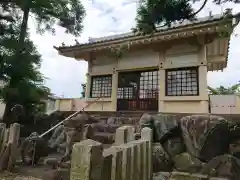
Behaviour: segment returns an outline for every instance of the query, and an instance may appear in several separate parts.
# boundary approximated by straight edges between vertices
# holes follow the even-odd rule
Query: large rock
[[[194,115],[190,116],[183,117],[180,121],[180,125],[182,130],[182,133],[187,152],[194,157],[196,157],[203,161],[208,162],[213,158],[228,152],[230,141],[230,134],[228,121],[223,118],[218,116],[208,115]]]
[[[90,116],[88,114],[84,113],[80,114],[79,114],[63,122],[64,126],[67,127],[72,128],[76,128],[82,125],[88,123],[86,122],[90,121]]]
[[[163,143],[163,146],[165,150],[170,156],[172,158],[173,158],[178,155],[184,152],[185,151],[185,147],[183,142],[181,138],[179,137],[170,137],[168,140]]]
[[[152,158],[153,164],[153,172],[158,172],[163,171],[168,172],[172,171],[173,165],[173,164],[169,156],[163,148],[161,144],[159,143],[154,143],[153,146],[153,160]]]
[[[202,167],[201,173],[206,174],[212,176],[219,177],[228,178],[232,180],[239,180],[240,178],[240,160],[237,158],[233,156],[229,155],[222,155],[214,158],[209,162]]]
[[[230,151],[230,155],[231,154],[236,157],[240,159],[240,140],[234,140],[236,141],[232,141],[229,147]]]
[[[151,115],[146,113],[145,114],[144,113],[140,119],[139,123],[141,127],[141,128],[148,127],[152,129],[154,128],[153,120]]]
[[[100,142],[104,144],[113,144],[115,139],[115,134],[110,133],[106,132],[95,132],[94,135],[93,140]]]
[[[21,144],[21,158],[24,164],[28,164],[28,165],[32,164],[32,160],[34,160],[33,164],[36,165],[38,161],[41,157],[45,157],[46,156],[50,153],[52,152],[47,143],[43,138],[39,138],[39,135],[35,132],[34,132],[30,134],[30,136],[23,140],[23,141]],[[34,155],[34,159],[32,159],[33,157],[33,153]]]
[[[229,150],[230,148],[230,153],[234,156],[240,159],[240,124],[234,124],[234,123],[230,125],[230,129],[231,141],[230,146]]]
[[[117,122],[116,117],[109,117],[107,120],[107,124],[116,124]]]
[[[61,125],[57,127],[54,131],[49,141],[48,142],[49,146],[52,148],[54,148],[65,141],[65,136],[64,127],[65,126]]]
[[[153,139],[155,142],[159,142],[163,143],[164,142],[170,137],[176,137],[179,135],[175,132],[178,132],[178,125],[177,121],[176,116],[164,114],[152,115],[147,114],[143,114],[143,115],[139,121],[141,128],[146,127],[153,129]]]
[[[169,179],[171,175],[171,173],[169,172],[156,172],[158,173],[154,173],[153,176],[153,180],[169,180]]]
[[[94,130],[96,132],[102,132],[115,133],[117,128],[121,127],[119,126],[121,125],[111,124],[107,124],[97,123],[93,123],[95,124],[91,124],[91,126]]]
[[[198,159],[193,157],[189,154],[187,152],[183,152],[185,153],[182,153],[178,155],[173,158],[174,166],[178,172],[179,171],[185,172],[196,173],[200,171],[198,170],[201,170],[203,163]]]
[[[81,129],[72,128],[68,127],[64,127],[64,129],[66,136],[66,150],[64,155],[62,159],[63,162],[64,160],[64,162],[69,160],[70,158],[71,153],[72,151],[72,147],[74,143],[79,142],[82,140],[83,140],[84,136],[84,128],[82,125]]]

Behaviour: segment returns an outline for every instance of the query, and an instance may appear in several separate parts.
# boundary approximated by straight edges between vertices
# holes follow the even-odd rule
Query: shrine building
[[[90,111],[107,111],[111,112],[120,111],[153,111],[167,113],[209,113],[209,97],[207,89],[207,72],[222,70],[227,66],[228,53],[230,38],[232,31],[238,22],[235,17],[210,16],[190,22],[188,20],[181,23],[175,23],[170,27],[160,28],[157,32],[152,35],[145,35],[128,33],[98,38],[91,38],[88,43],[69,46],[55,47],[61,55],[74,58],[79,61],[84,60],[88,62],[87,83],[85,92],[86,102],[96,101],[85,110]]]

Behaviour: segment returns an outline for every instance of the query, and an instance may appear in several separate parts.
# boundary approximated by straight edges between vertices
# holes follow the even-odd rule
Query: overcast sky
[[[29,24],[31,35],[31,39],[33,40],[42,56],[43,60],[41,70],[44,75],[48,78],[46,81],[47,86],[51,88],[52,92],[59,96],[70,97],[80,97],[81,87],[81,83],[86,81],[85,75],[87,72],[87,63],[84,61],[78,61],[58,55],[57,51],[53,47],[54,45],[59,46],[63,42],[67,45],[75,44],[75,38],[80,42],[86,42],[89,37],[98,37],[127,32],[135,25],[136,3],[130,0],[82,0],[87,12],[87,15],[84,21],[84,30],[81,37],[76,38],[70,35],[66,35],[63,28],[58,27],[56,29],[56,36],[46,33],[42,35],[37,34],[35,30],[35,22],[30,18]],[[229,86],[240,81],[240,49],[238,43],[240,43],[240,26],[237,26],[234,34],[239,34],[239,36],[233,34],[231,38],[228,63],[228,67],[222,72],[208,72],[208,85],[215,87],[220,85]],[[233,7],[234,12],[240,12],[240,5],[226,4],[222,6],[215,6],[210,2],[205,9],[198,16],[207,16],[211,10],[215,14],[221,13],[224,9]],[[199,4],[195,4],[194,7],[199,7]]]

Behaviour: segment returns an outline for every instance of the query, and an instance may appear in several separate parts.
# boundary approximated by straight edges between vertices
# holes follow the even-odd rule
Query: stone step
[[[142,117],[117,117],[117,120],[121,125],[122,123],[125,124],[128,122],[132,121],[133,122],[137,123],[140,119]],[[105,116],[103,116],[97,117],[99,116],[95,117],[94,115],[94,118],[99,119],[97,120],[104,121],[106,124],[107,122],[107,121],[109,117]],[[125,121],[126,123],[124,123]]]

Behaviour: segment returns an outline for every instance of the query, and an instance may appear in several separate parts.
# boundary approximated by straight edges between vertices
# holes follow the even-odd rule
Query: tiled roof
[[[199,18],[195,20],[191,21],[187,20],[182,21],[182,22],[173,23],[172,22],[171,27],[166,27],[168,26],[162,27],[157,29],[158,32],[169,30],[186,26],[198,24],[210,22],[222,19],[223,17],[223,15],[221,14],[216,14],[218,15],[209,16],[201,18]],[[133,32],[127,32],[129,33],[125,33],[114,35],[108,36],[96,38],[89,38],[89,42],[87,43],[95,43],[105,41],[109,41],[126,38],[130,37],[135,36]]]
[[[135,34],[132,32],[127,32],[129,33],[125,33],[114,35],[96,38],[89,38],[89,41],[85,43],[66,46],[65,45],[58,47],[54,46],[54,48],[61,52],[66,51],[70,51],[71,48],[86,48],[89,46],[97,46],[98,44],[105,43],[110,43],[114,41],[119,41],[118,44],[121,41],[129,40],[133,41],[133,45],[135,43],[134,40],[137,41],[143,41],[143,39],[140,40],[139,38],[147,38],[145,42],[152,41],[152,36],[144,36],[140,34]],[[168,26],[162,27],[157,29],[157,33],[154,34],[157,35],[164,33],[167,33],[173,31],[177,31],[182,29],[200,26],[204,26],[213,23],[217,23],[223,19],[225,18],[223,14],[218,14],[216,15],[210,15],[206,17],[196,19],[191,21],[187,20],[185,20],[181,22],[172,23],[170,27]],[[238,23],[239,19],[238,21],[239,14],[235,14],[237,15],[228,16],[230,21],[231,20],[236,17]],[[187,35],[183,32],[183,36]]]

